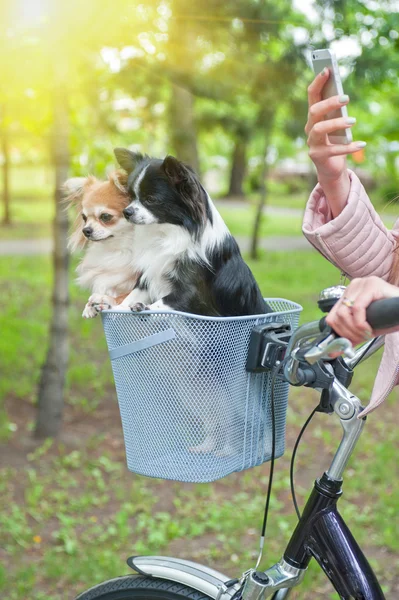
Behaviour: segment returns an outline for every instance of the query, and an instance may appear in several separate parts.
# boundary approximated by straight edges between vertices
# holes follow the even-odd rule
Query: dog
[[[119,164],[127,173],[127,192],[131,203],[123,211],[126,220],[136,228],[135,266],[140,275],[134,289],[123,301],[121,305],[137,312],[145,310],[163,311],[174,310],[200,315],[225,317],[264,314],[272,311],[264,300],[251,271],[244,261],[237,244],[194,171],[187,165],[168,155],[164,160],[149,157],[118,147],[114,152]],[[205,400],[203,406],[196,407],[198,417],[203,424],[204,436],[202,443],[190,448],[191,452],[203,453],[212,452],[226,456],[232,454],[233,450],[228,438],[229,423],[225,421],[229,400],[228,385],[209,372],[205,374],[199,369],[196,375],[192,375],[190,381],[180,381],[183,399],[185,385],[195,385],[193,379],[206,377],[214,382],[214,399],[212,407]],[[206,350],[208,357],[216,354],[217,349],[213,347]]]
[[[110,175],[108,181],[101,181],[92,176],[71,178],[64,183],[67,207],[73,206],[77,212],[73,230],[69,238],[68,246],[71,252],[86,248],[86,253],[77,268],[77,282],[82,287],[90,289],[91,294],[81,316],[85,318],[94,318],[100,311],[116,307],[133,290],[137,282],[137,274],[134,268],[133,254],[135,229],[126,219],[123,212],[130,202],[126,188],[127,181],[125,173],[115,172]]]
[[[164,160],[151,158],[118,147],[115,152],[118,163],[128,173],[127,190],[130,202],[123,212],[127,221],[136,226],[136,269],[140,274],[134,289],[121,304],[135,311],[148,310],[175,310],[209,316],[241,316],[272,312],[264,300],[250,269],[243,260],[237,244],[195,173],[190,167],[169,155]]]

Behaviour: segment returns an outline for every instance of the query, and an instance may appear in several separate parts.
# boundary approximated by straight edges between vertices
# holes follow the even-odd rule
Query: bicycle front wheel
[[[137,575],[129,575],[120,577],[106,581],[95,586],[80,594],[75,600],[211,600],[209,596],[182,584],[167,580]]]

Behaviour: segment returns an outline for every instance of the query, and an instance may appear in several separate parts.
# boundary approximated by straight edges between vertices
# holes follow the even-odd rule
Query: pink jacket
[[[351,187],[347,205],[338,217],[333,218],[321,186],[317,185],[310,197],[305,211],[303,223],[303,233],[312,245],[331,262],[351,278],[375,275],[388,280],[392,263],[393,253],[399,233],[399,219],[396,223],[393,232],[387,229],[373,207],[363,186],[355,173],[350,171]],[[399,380],[399,333],[392,333],[386,336],[385,348],[374,386],[370,403],[361,414],[362,416],[372,411],[385,400]]]

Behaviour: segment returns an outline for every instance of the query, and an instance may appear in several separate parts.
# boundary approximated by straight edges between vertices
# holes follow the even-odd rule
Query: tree
[[[68,227],[68,216],[62,203],[63,196],[62,187],[68,176],[70,159],[69,146],[69,121],[68,90],[67,83],[69,79],[68,65],[64,56],[57,58],[57,64],[53,63],[53,120],[52,153],[54,162],[55,182],[54,199],[55,205],[53,266],[54,280],[52,304],[52,318],[49,335],[49,345],[46,359],[42,368],[38,394],[38,408],[35,434],[39,439],[57,435],[61,429],[63,412],[65,379],[68,363],[69,350],[68,331],[68,314],[69,298],[68,285],[69,281],[68,270],[69,259],[67,247]]]
[[[92,16],[97,13],[98,5],[92,1],[79,8],[79,22],[76,26],[76,18],[77,0],[54,7],[56,13],[50,14],[51,32],[41,39],[48,70],[51,74],[52,120],[52,154],[55,170],[55,193],[54,249],[53,260],[54,280],[52,300],[52,320],[50,325],[48,353],[42,368],[38,393],[38,408],[35,435],[40,438],[57,435],[61,429],[63,411],[65,378],[68,362],[68,306],[69,302],[68,289],[68,253],[67,249],[68,219],[62,203],[62,184],[67,179],[70,163],[69,145],[71,113],[68,101],[71,95],[70,82],[75,81],[93,68],[93,57],[107,41],[114,42],[123,38],[115,37],[115,30],[119,36],[126,27],[121,15],[115,12],[111,6],[104,4],[102,18],[92,23]],[[77,48],[69,34],[72,29],[75,24],[75,33],[86,44]],[[115,27],[110,29],[111,17]],[[129,14],[128,8],[124,14]]]
[[[2,225],[11,225],[10,198],[9,171],[10,163],[9,140],[9,135],[7,121],[6,106],[4,102],[0,107],[1,119],[1,150],[3,157],[3,163],[2,167],[3,175],[3,208],[4,206]]]

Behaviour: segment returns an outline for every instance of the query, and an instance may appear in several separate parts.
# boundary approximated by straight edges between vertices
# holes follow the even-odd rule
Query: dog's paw
[[[90,302],[88,302],[85,307],[82,314],[82,317],[87,319],[96,317],[98,313],[93,306],[88,303]]]
[[[200,454],[209,453],[214,451],[216,446],[216,440],[215,440],[211,438],[206,438],[202,443],[196,446],[189,447],[189,452],[196,454]]]
[[[138,303],[133,304],[130,308],[132,312],[141,312],[146,310],[150,310],[150,307],[146,305],[143,303],[138,302]]]
[[[97,294],[92,294],[89,298],[82,315],[85,318],[94,318],[98,314],[104,310],[109,310],[117,304],[115,299],[107,295]]]

